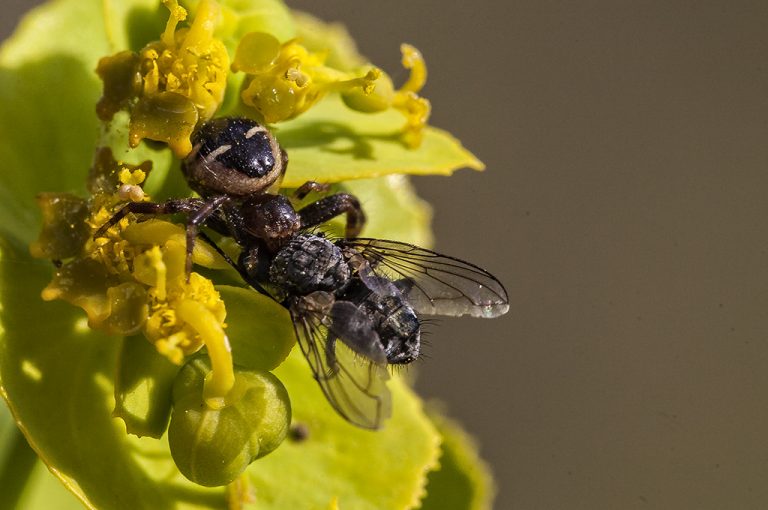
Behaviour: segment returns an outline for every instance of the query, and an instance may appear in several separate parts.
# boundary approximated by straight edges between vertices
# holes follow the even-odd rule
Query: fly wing
[[[371,320],[352,303],[348,301],[335,301],[330,312],[331,321],[328,325],[330,332],[356,353],[378,364],[386,365],[387,358],[378,334],[375,330]]]
[[[343,338],[343,342],[337,342],[344,328],[334,327],[335,319],[299,306],[293,306],[290,310],[299,344],[311,368],[313,373],[328,401],[341,416],[351,423],[360,427],[370,429],[378,429],[391,414],[391,396],[386,384],[389,374],[386,368],[386,359],[375,361],[369,357],[367,352],[360,355],[347,346],[349,339]],[[362,349],[371,350],[372,355],[379,357],[372,349],[363,345]]]
[[[421,314],[454,316],[469,315],[476,317],[491,318],[502,315],[509,310],[507,290],[493,275],[481,268],[468,262],[409,244],[387,240],[359,238],[338,241],[339,245],[351,248],[365,258],[375,276],[393,281],[416,312]],[[365,268],[360,268],[360,277],[366,281],[371,280],[372,291],[381,292],[380,280],[373,280],[365,274]]]

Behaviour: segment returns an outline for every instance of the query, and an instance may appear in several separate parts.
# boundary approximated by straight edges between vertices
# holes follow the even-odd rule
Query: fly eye
[[[202,126],[192,137],[193,150],[183,163],[182,168],[191,187],[202,195],[224,194],[243,196],[263,191],[276,181],[284,171],[286,158],[277,141],[265,127],[250,119],[226,117],[211,120]]]

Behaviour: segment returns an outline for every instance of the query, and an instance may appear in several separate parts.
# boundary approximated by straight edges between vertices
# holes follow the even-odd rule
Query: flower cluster
[[[213,0],[200,0],[194,21],[187,27],[179,28],[179,23],[187,19],[187,11],[174,0],[162,0],[170,13],[165,29],[158,40],[151,42],[138,52],[123,51],[98,61],[97,72],[104,84],[103,94],[96,107],[100,120],[110,121],[118,111],[126,110],[130,113],[129,144],[135,148],[144,139],[165,142],[179,158],[189,153],[192,147],[190,137],[195,128],[212,117],[221,108],[230,71],[243,73],[240,97],[243,105],[262,121],[269,124],[289,120],[305,112],[329,93],[339,93],[349,108],[366,113],[380,112],[391,108],[401,112],[407,118],[401,134],[406,146],[418,148],[430,113],[430,102],[418,94],[427,79],[426,65],[419,51],[410,45],[402,44],[403,66],[412,72],[403,87],[396,90],[390,77],[380,69],[367,63],[352,71],[326,66],[327,52],[311,51],[296,38],[282,43],[274,34],[261,31],[248,32],[239,40],[232,65],[224,42],[216,36],[216,28],[222,15],[222,8]]]
[[[53,279],[41,294],[44,300],[62,299],[82,308],[87,314],[89,327],[121,335],[129,335],[140,332],[155,345],[157,351],[178,365],[205,345],[213,362],[213,376],[208,391],[212,400],[225,395],[233,383],[231,356],[225,331],[225,306],[210,280],[192,272],[188,280],[185,274],[185,233],[179,225],[156,219],[139,223],[130,214],[103,232],[97,229],[109,221],[116,205],[126,201],[145,201],[149,199],[141,187],[151,167],[149,162],[136,166],[120,163],[113,158],[111,150],[102,147],[98,152],[88,180],[89,200],[66,194],[44,194],[37,198],[43,211],[44,223],[40,238],[31,247],[33,256],[55,260],[58,266]],[[196,243],[192,260],[205,267],[221,268],[227,265],[216,252],[203,243]],[[101,232],[94,238],[93,231]]]
[[[180,471],[192,481],[205,486],[229,485],[252,461],[274,450],[286,437],[291,416],[290,401],[283,385],[270,371],[236,366],[225,330],[226,306],[211,280],[197,273],[185,274],[186,239],[183,227],[153,218],[139,223],[131,213],[114,222],[113,209],[124,201],[144,202],[149,200],[142,187],[152,165],[148,162],[137,166],[117,162],[108,148],[99,149],[88,179],[89,199],[83,199],[67,194],[45,194],[37,198],[45,216],[42,233],[31,249],[34,256],[52,259],[57,266],[54,278],[42,292],[43,300],[61,299],[82,308],[87,314],[89,327],[124,336],[140,333],[153,344],[157,352],[181,368],[177,371],[148,375],[159,388],[168,375],[173,381],[172,399],[153,394],[147,422],[138,423],[121,413],[130,432],[160,437],[167,427],[171,453]],[[193,248],[193,263],[213,269],[228,267],[219,254],[199,240]],[[130,388],[116,388],[116,399],[125,403]],[[205,347],[206,356],[192,356]],[[120,360],[123,367],[137,360]]]
[[[143,138],[167,143],[177,156],[184,156],[191,150],[190,135],[197,125],[213,116],[223,100],[229,64],[229,56],[223,43],[213,35],[220,12],[218,4],[212,0],[200,1],[194,22],[187,28],[178,28],[178,23],[186,19],[187,13],[175,0],[162,0],[171,13],[166,28],[158,41],[151,42],[138,52],[125,51],[101,59],[96,70],[104,83],[104,93],[97,106],[97,112],[101,120],[109,121],[118,110],[129,109],[131,116],[129,139],[131,146],[136,147]]]
[[[297,40],[291,40],[282,44],[273,36],[267,33],[253,32],[242,38],[232,65],[232,70],[246,73],[241,98],[244,104],[254,109],[265,123],[274,123],[294,118],[307,110],[330,92],[339,93],[347,106],[354,110],[366,113],[374,113],[393,108],[403,113],[407,120],[401,132],[403,140],[409,147],[418,147],[421,142],[423,131],[427,124],[431,110],[430,102],[417,94],[425,84],[427,76],[426,65],[420,51],[407,43],[401,46],[403,66],[411,71],[409,78],[401,88],[396,90],[390,77],[379,68],[369,65],[363,66],[355,71],[343,71],[324,65],[327,55],[310,51]]]

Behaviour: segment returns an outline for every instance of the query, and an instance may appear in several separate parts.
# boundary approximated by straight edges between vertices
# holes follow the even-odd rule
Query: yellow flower
[[[362,94],[357,90],[342,92],[341,96],[347,106],[354,110],[372,113],[393,108],[403,113],[407,119],[402,132],[403,141],[410,147],[414,148],[419,146],[431,112],[431,105],[429,101],[418,94],[426,82],[427,74],[426,64],[420,52],[414,47],[408,44],[401,44],[402,66],[410,70],[410,77],[401,88],[396,91],[390,77],[386,73],[376,82],[375,87],[371,93]]]
[[[244,36],[239,43],[232,65],[232,71],[246,73],[241,94],[242,102],[255,110],[265,123],[274,123],[291,119],[308,110],[329,92],[338,92],[350,109],[373,114],[393,107],[407,117],[402,130],[403,141],[410,147],[419,147],[432,108],[428,100],[417,95],[426,82],[427,74],[426,64],[420,52],[413,46],[406,44],[401,45],[403,67],[411,71],[409,78],[400,89],[395,90],[391,78],[379,68],[369,65],[352,72],[338,70],[325,65],[326,55],[322,53],[313,53],[295,39],[282,44],[271,34],[260,32],[253,32]]]
[[[45,216],[41,237],[30,247],[34,256],[53,259],[58,265],[53,279],[41,293],[44,300],[62,299],[83,309],[87,313],[89,327],[120,335],[143,334],[163,356],[179,366],[186,357],[206,346],[213,370],[204,390],[205,401],[214,409],[224,405],[224,398],[235,382],[229,342],[224,332],[226,312],[225,305],[211,281],[193,272],[188,281],[185,272],[185,232],[181,226],[155,219],[137,223],[132,215],[128,215],[93,239],[93,231],[108,221],[117,206],[126,200],[145,201],[149,199],[141,187],[151,167],[148,163],[136,166],[123,164],[114,160],[110,149],[101,149],[87,181],[91,196],[88,200],[65,194],[47,194],[37,197]],[[192,257],[197,264],[217,268],[226,267],[226,263],[206,244],[197,242]]]
[[[260,32],[253,32],[244,36],[240,42],[232,66],[233,71],[244,71],[247,75],[241,94],[241,98],[244,104],[255,109],[265,123],[275,123],[293,118],[309,109],[327,93],[333,91],[341,92],[357,90],[366,95],[373,91],[375,82],[382,74],[378,68],[372,68],[359,74],[343,72],[324,65],[326,55],[309,51],[295,39],[282,44],[271,34]]]
[[[139,52],[124,51],[101,59],[97,67],[97,72],[104,83],[104,93],[97,106],[97,112],[101,120],[109,121],[118,110],[128,110],[130,114],[129,144],[135,148],[143,138],[167,143],[177,156],[182,157],[191,151],[190,135],[198,124],[211,118],[220,106],[224,96],[229,63],[229,57],[223,42],[213,36],[213,32],[220,16],[220,6],[213,0],[201,0],[194,21],[189,27],[178,29],[177,24],[186,19],[187,13],[175,0],[162,0],[170,12],[166,28],[158,41],[151,42]]]

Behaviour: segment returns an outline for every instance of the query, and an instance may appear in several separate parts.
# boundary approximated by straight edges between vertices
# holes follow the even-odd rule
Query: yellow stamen
[[[176,304],[176,312],[179,318],[191,326],[202,338],[207,348],[212,367],[212,371],[206,377],[203,393],[203,398],[207,405],[213,409],[221,409],[226,403],[225,398],[234,385],[235,378],[232,363],[231,347],[223,328],[214,315],[201,303],[188,299],[184,299]]]

